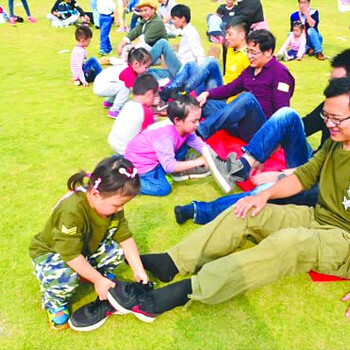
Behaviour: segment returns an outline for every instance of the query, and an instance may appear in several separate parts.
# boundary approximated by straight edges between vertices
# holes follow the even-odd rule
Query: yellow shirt
[[[225,85],[236,79],[240,75],[242,71],[248,67],[250,63],[247,54],[247,48],[245,47],[237,51],[232,48],[227,48],[226,61],[226,71],[223,80]],[[232,97],[228,99],[227,103],[231,102],[235,97]]]

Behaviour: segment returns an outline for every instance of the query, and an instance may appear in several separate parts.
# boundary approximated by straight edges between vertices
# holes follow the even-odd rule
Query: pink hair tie
[[[136,175],[138,173],[136,168],[131,168],[129,167],[128,169],[124,168],[119,168],[119,173],[122,175],[124,175],[128,177],[129,178],[134,178]]]
[[[97,179],[96,178],[93,188],[97,190],[99,185],[100,185],[102,181],[100,177]]]

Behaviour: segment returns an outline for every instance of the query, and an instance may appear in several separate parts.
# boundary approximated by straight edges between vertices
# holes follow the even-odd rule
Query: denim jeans
[[[151,65],[154,65],[161,57],[163,55],[167,68],[168,69],[152,68],[147,71],[157,79],[168,78],[172,79],[176,75],[180,69],[182,65],[181,61],[178,58],[172,47],[166,39],[160,39],[155,43],[150,52],[152,57],[152,61]]]
[[[203,114],[205,116],[209,109],[216,112],[210,114],[203,122],[202,121],[197,129],[204,139],[207,139],[217,131],[221,129],[227,130],[232,135],[239,138],[247,143],[259,128],[263,125],[266,120],[264,113],[259,103],[253,95],[248,92],[244,92],[227,105],[221,101],[216,101],[208,100],[205,105],[209,104]]]
[[[112,47],[110,42],[109,35],[113,21],[113,19],[111,15],[106,15],[100,14],[99,20],[100,28],[100,50],[99,48],[100,53],[109,53],[112,51]]]
[[[8,3],[8,4],[10,15],[12,18],[14,15],[14,0],[9,0]],[[26,0],[21,0],[22,3],[26,13],[28,17],[31,15],[30,11],[29,6]]]
[[[189,93],[190,92],[195,90],[197,94],[199,94],[204,91],[218,86],[223,85],[222,73],[221,72],[218,61],[212,57],[208,57],[202,65],[198,66],[197,62],[188,62],[183,65],[176,75],[172,81],[168,86],[170,88],[174,88],[179,87],[184,85],[185,91]]]
[[[274,184],[272,182],[258,186],[250,191],[224,196],[210,202],[203,202],[193,201],[194,207],[194,222],[198,224],[204,225],[215,219],[220,214],[225,210],[236,203],[236,202],[242,198],[255,195]],[[318,194],[318,183],[311,188],[293,196],[279,199],[269,200],[269,203],[282,205],[285,204],[291,204],[309,206],[316,206]]]
[[[323,51],[322,47],[323,39],[321,35],[318,31],[313,28],[309,28],[307,31],[307,39],[306,50],[311,47],[312,48],[314,49],[315,53],[321,52]]]
[[[102,70],[102,68],[99,62],[96,57],[90,57],[83,65],[83,69],[84,75],[86,79],[89,83],[94,81],[96,77]]]
[[[262,126],[258,132],[256,132],[247,145],[243,147],[244,152],[248,154],[261,163],[264,163],[271,155],[278,145],[281,145],[285,152],[286,168],[293,168],[301,165],[307,162],[313,153],[311,147],[307,142],[303,123],[296,111],[288,107],[283,107],[273,114]]]
[[[156,196],[164,196],[168,195],[171,191],[171,185],[166,177],[166,173],[163,167],[159,163],[155,168],[148,172],[140,175],[140,179],[141,185],[140,193],[145,195]],[[176,160],[183,160],[185,157],[188,150],[187,144],[183,144],[180,148],[175,154]]]

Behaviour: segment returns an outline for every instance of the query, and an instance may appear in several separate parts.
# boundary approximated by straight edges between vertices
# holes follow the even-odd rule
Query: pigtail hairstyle
[[[136,61],[140,63],[140,64],[144,64],[152,61],[152,58],[150,54],[146,49],[142,48],[132,48],[128,53],[127,61],[129,65]]]
[[[102,196],[108,197],[117,193],[121,195],[134,197],[139,193],[140,187],[140,179],[136,169],[131,162],[120,157],[112,156],[113,157],[106,158],[99,162],[91,174],[86,173],[84,170],[71,176],[68,180],[67,185],[69,190],[75,190],[79,186],[83,186],[88,190],[93,188],[99,191]],[[85,178],[89,178],[86,184]]]
[[[172,96],[173,100],[173,101],[169,103],[167,111],[168,111],[168,117],[173,123],[175,118],[175,117],[181,120],[183,120],[187,117],[189,113],[191,108],[199,108],[199,104],[197,100],[197,99],[190,95],[186,94],[181,94],[181,93],[175,96]]]

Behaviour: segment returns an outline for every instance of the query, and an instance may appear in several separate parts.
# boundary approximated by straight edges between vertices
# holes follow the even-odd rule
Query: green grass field
[[[91,170],[98,160],[112,153],[106,139],[113,122],[101,107],[101,99],[92,94],[92,86],[86,89],[74,86],[70,80],[69,63],[70,53],[61,50],[71,50],[74,45],[74,28],[53,29],[45,18],[53,4],[37,0],[28,0],[32,11],[39,21],[36,25],[26,22],[15,27],[5,24],[0,25],[1,70],[0,77],[0,138],[1,160],[0,172],[1,210],[0,231],[1,235],[0,266],[0,349],[7,349],[342,349],[350,348],[350,321],[343,316],[347,306],[339,300],[350,288],[349,282],[314,284],[306,274],[285,279],[222,304],[214,306],[195,303],[186,308],[178,308],[161,316],[152,324],[144,324],[131,315],[110,317],[106,325],[94,332],[84,334],[71,331],[54,332],[48,328],[45,312],[41,308],[39,284],[32,272],[31,260],[28,255],[28,245],[33,235],[42,229],[56,200],[66,192],[66,179],[80,169]],[[214,180],[208,179],[176,183],[171,194],[166,198],[138,197],[126,206],[126,214],[141,252],[163,251],[179,241],[195,229],[196,225],[189,222],[182,226],[176,224],[173,213],[174,205],[187,203],[193,199],[210,200],[222,195]],[[303,115],[322,101],[322,93],[329,77],[329,61],[320,62],[313,58],[305,57],[302,62],[292,62],[287,65],[297,80],[292,105]],[[320,9],[321,17],[320,29],[324,38],[324,54],[330,57],[350,46],[349,13],[338,13],[336,0],[320,0],[311,2]],[[279,48],[289,29],[289,14],[297,8],[297,0],[263,0],[264,10],[272,32],[276,35]],[[218,6],[208,0],[186,0],[193,13],[193,22],[201,34],[205,48],[210,48],[205,36],[205,16]],[[95,299],[93,287],[85,284],[79,290],[73,302],[73,309]],[[96,55],[98,47],[98,31],[94,30],[94,37],[88,55]],[[126,265],[120,269],[119,278],[131,279],[131,274]],[[122,36],[113,30],[111,36],[114,47]],[[17,14],[23,16],[23,7],[15,6]],[[83,0],[82,6],[88,9],[88,0]],[[310,143],[318,143],[316,135]]]

